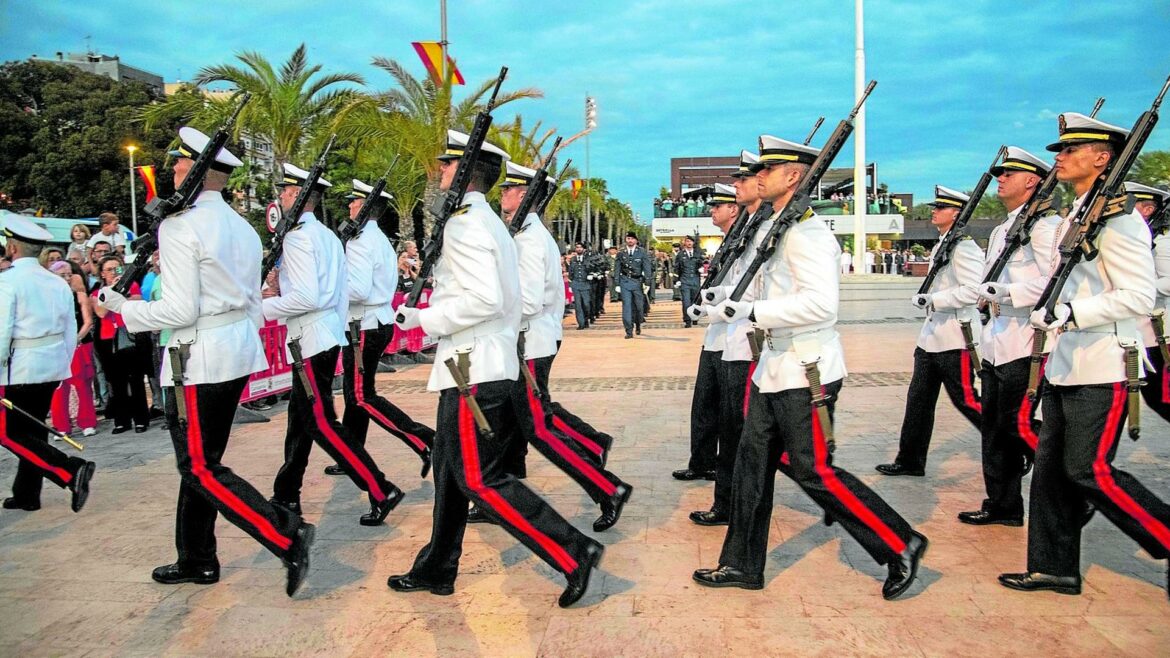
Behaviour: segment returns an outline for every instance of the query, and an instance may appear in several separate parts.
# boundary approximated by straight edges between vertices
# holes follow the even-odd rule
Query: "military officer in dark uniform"
[[[616,266],[616,261],[618,250],[617,246],[610,246],[605,256],[606,266],[606,283],[608,291],[609,301],[616,302],[620,301],[619,289],[616,282],[617,275]]]
[[[587,329],[590,323],[590,316],[591,300],[593,289],[589,264],[586,257],[584,244],[580,242],[575,242],[575,253],[570,259],[568,265],[569,284],[574,296],[574,307],[578,330]]]
[[[672,290],[672,294],[671,301],[681,301],[681,287],[678,283],[677,278],[677,273],[674,267],[674,260],[680,251],[681,247],[681,243],[673,243],[671,254],[666,256],[664,260],[664,285]]]
[[[617,254],[617,278],[621,296],[623,325],[626,339],[632,338],[634,332],[641,335],[641,325],[644,320],[644,295],[642,287],[651,277],[650,266],[650,256],[639,246],[636,234],[628,231],[625,238],[626,246]]]
[[[604,314],[604,301],[606,281],[606,264],[604,256],[599,252],[590,251],[587,259],[592,279],[592,288],[591,292],[592,310],[591,322],[596,322],[597,317]]]
[[[650,307],[653,303],[657,285],[657,276],[660,265],[654,251],[647,251],[650,275],[643,281],[643,288],[645,303],[645,313],[649,315]]]
[[[696,248],[694,237],[688,235],[683,238],[682,247],[674,260],[674,269],[677,274],[682,303],[682,316],[686,327],[692,327],[692,321],[686,310],[698,302],[698,295],[701,283],[700,274],[704,258],[702,252]],[[734,203],[734,193],[729,200],[722,200],[719,202]]]

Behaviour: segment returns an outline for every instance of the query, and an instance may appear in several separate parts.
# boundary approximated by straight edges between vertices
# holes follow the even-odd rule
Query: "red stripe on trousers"
[[[291,546],[292,540],[284,536],[265,518],[249,506],[218,481],[207,467],[200,424],[196,389],[192,386],[186,386],[183,390],[188,414],[187,431],[188,454],[191,461],[192,472],[206,491],[221,501],[229,508],[258,530],[261,535],[283,550],[288,550]]]
[[[379,503],[387,497],[381,490],[376,479],[367,467],[356,456],[350,448],[333,429],[324,414],[323,401],[319,393],[310,361],[307,359],[301,364],[308,376],[313,398],[312,406],[314,418],[319,430],[341,455],[346,462],[350,465],[367,484],[369,494]]]
[[[849,511],[880,538],[895,554],[901,554],[906,548],[905,542],[895,533],[849,489],[840,481],[834,470],[827,462],[829,453],[823,430],[816,410],[811,410],[814,456],[814,469],[830,493],[836,497]]]
[[[506,521],[531,538],[549,554],[565,574],[572,573],[577,567],[577,563],[567,551],[550,538],[539,531],[495,490],[486,486],[483,481],[480,466],[476,436],[476,429],[473,415],[465,399],[461,395],[459,405],[458,428],[466,481],[469,488]]]
[[[1162,401],[1165,403],[1170,403],[1170,363],[1163,363],[1162,370]]]
[[[981,414],[982,410],[981,403],[975,399],[975,393],[973,381],[971,362],[971,352],[964,350],[961,356],[961,375],[964,400],[966,406]]]
[[[1093,465],[1093,471],[1098,486],[1105,495],[1124,512],[1132,517],[1166,549],[1170,551],[1170,529],[1138,504],[1130,495],[1118,486],[1113,477],[1113,469],[1108,460],[1108,453],[1119,435],[1120,418],[1127,404],[1127,392],[1123,383],[1115,383],[1113,400]]]
[[[1035,452],[1038,446],[1038,437],[1033,430],[1032,421],[1034,413],[1033,402],[1030,397],[1025,394],[1017,418],[1017,430],[1024,442]],[[1043,357],[1038,372],[1039,378],[1042,382],[1047,357]]]
[[[355,384],[355,395],[358,405],[370,416],[382,424],[403,435],[420,451],[427,451],[425,443],[418,437],[401,429],[373,406],[365,400],[363,389],[363,376],[362,371],[355,362],[354,372]],[[354,355],[356,359],[363,359],[365,340],[364,330],[360,333],[358,354]]]
[[[28,449],[11,438],[8,433],[7,415],[9,410],[5,407],[0,406],[0,444],[15,454],[43,470],[52,473],[66,483],[71,482],[73,475],[64,469],[52,466]],[[0,398],[5,395],[6,387],[0,385]]]
[[[535,395],[530,385],[525,383],[528,403],[533,420],[536,436],[553,448],[558,455],[567,460],[572,467],[583,474],[607,495],[613,495],[617,488],[591,465],[583,459],[548,429],[544,421],[544,412],[540,401]],[[526,366],[534,373],[534,365],[530,360]]]
[[[757,362],[754,361],[750,363],[747,379],[745,385],[743,404],[743,416],[746,421],[749,408],[749,402],[753,376],[757,366]]]
[[[581,434],[574,429],[554,413],[553,416],[553,423],[555,428],[564,432],[568,435],[575,441],[591,452],[600,457],[604,453],[603,449],[600,445]]]

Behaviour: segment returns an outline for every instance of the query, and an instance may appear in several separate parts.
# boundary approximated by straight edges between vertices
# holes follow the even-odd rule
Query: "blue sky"
[[[846,0],[726,2],[710,0],[599,1],[569,4],[506,0],[449,0],[448,23],[452,52],[468,81],[482,81],[509,65],[508,87],[536,86],[546,97],[505,107],[498,121],[517,111],[569,135],[582,128],[585,93],[597,97],[600,125],[591,138],[591,174],[608,179],[611,191],[649,221],[652,197],[668,183],[670,157],[735,155],[763,132],[800,140],[819,114],[828,116],[818,144],[852,105],[854,72],[853,2]],[[1129,0],[1102,2],[936,1],[870,0],[865,5],[867,75],[880,83],[867,105],[867,160],[878,162],[880,178],[895,192],[911,192],[921,202],[936,183],[969,190],[1002,142],[1041,152],[1055,135],[1057,112],[1088,111],[1099,94],[1108,98],[1099,118],[1128,127],[1148,105],[1170,71],[1163,40],[1170,34],[1170,3]],[[229,62],[239,50],[255,50],[280,63],[304,40],[314,61],[329,71],[357,71],[376,89],[389,87],[390,77],[369,65],[374,55],[396,58],[421,75],[422,68],[409,42],[439,38],[439,0],[356,0],[340,3],[256,0],[252,2],[104,0],[98,4],[47,0],[0,0],[0,61],[84,50],[89,35],[92,48],[173,80],[191,77],[201,66]],[[1147,148],[1170,149],[1170,128],[1160,126]],[[582,141],[565,151],[579,166],[585,164]],[[836,164],[852,167],[852,150],[848,145]]]

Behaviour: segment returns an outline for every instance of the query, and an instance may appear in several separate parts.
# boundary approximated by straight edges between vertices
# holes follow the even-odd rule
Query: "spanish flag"
[[[441,75],[442,48],[439,42],[429,41],[425,42],[412,42],[413,47],[426,67],[431,78],[438,84],[442,84]],[[453,80],[453,84],[464,85],[465,81],[461,73],[455,64],[453,59],[448,55],[447,60],[448,68]]]
[[[157,195],[154,166],[140,166],[136,168],[144,183],[146,191],[146,196],[145,203],[148,203]]]
[[[571,189],[574,200],[576,200],[583,186],[584,180],[582,179],[573,179],[571,182]]]

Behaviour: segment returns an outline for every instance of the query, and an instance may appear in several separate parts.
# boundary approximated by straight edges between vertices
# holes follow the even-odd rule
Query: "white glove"
[[[687,315],[694,321],[698,321],[700,318],[708,313],[707,307],[699,304],[694,304],[687,309]]]
[[[127,300],[123,295],[117,292],[112,288],[107,286],[102,288],[98,295],[98,304],[104,308],[115,313],[119,313],[123,305]]]
[[[720,303],[727,298],[726,291],[721,287],[717,287],[713,288],[709,288],[703,292],[703,296],[704,302],[712,305]]]
[[[753,303],[745,301],[735,301],[730,299],[726,299],[719,305],[722,315],[730,320],[741,320],[749,318],[752,312]]]
[[[992,282],[981,285],[978,291],[979,295],[990,302],[1001,302],[1008,298],[1009,294],[1009,285],[1001,283]]]
[[[680,282],[676,282],[673,286],[675,288],[681,288],[681,284]]]
[[[927,309],[931,302],[931,298],[929,294],[916,294],[911,299],[911,304],[918,309]]]
[[[420,310],[416,308],[409,307],[402,305],[397,310],[396,320],[395,324],[401,329],[406,331],[420,327],[421,323],[419,318]]]
[[[1055,319],[1051,322],[1047,322],[1047,313],[1046,309],[1037,310],[1032,312],[1030,316],[1030,323],[1033,327],[1050,331],[1063,325],[1068,321],[1072,314],[1071,307],[1067,304],[1058,304],[1054,309]]]

